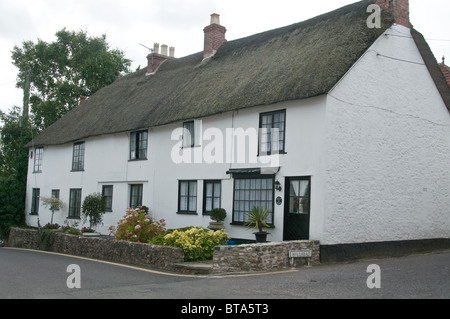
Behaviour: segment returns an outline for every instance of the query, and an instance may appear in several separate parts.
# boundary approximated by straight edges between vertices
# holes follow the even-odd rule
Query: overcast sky
[[[232,40],[302,21],[357,1],[354,0],[234,0],[9,0],[0,0],[0,97],[0,110],[7,111],[14,105],[22,106],[22,91],[15,88],[17,70],[11,63],[11,51],[16,44],[20,46],[23,41],[41,39],[48,42],[55,41],[55,32],[65,27],[70,31],[87,30],[90,36],[99,36],[105,33],[110,46],[124,51],[126,57],[132,60],[132,69],[146,65],[146,56],[149,52],[140,43],[152,48],[154,42],[175,47],[175,56],[180,57],[201,51],[203,47],[203,28],[209,24],[211,13],[221,14],[221,24],[227,28],[226,40]],[[450,66],[450,0],[410,0],[411,21],[416,29],[424,35],[432,49],[437,60],[441,63],[443,54],[448,58],[446,64]]]

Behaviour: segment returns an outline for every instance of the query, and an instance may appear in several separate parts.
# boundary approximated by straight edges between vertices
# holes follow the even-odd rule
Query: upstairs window
[[[285,133],[286,111],[282,110],[278,111],[260,114],[260,122],[259,129],[260,127],[259,142],[259,155],[267,155],[285,153]]]
[[[35,149],[34,166],[34,173],[41,173],[42,171],[43,153],[44,149],[41,147]]]
[[[85,142],[82,142],[74,144],[73,151],[72,171],[83,171],[84,169],[85,148]]]
[[[201,145],[202,129],[202,120],[195,120],[191,121],[185,122],[183,124],[183,148],[188,148],[192,147],[199,146]]]
[[[147,159],[148,137],[148,131],[140,131],[136,132],[132,132],[130,136],[130,160],[145,160]]]

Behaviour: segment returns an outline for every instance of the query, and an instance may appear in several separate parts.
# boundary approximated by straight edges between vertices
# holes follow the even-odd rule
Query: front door
[[[285,241],[298,240],[309,240],[310,222],[310,209],[311,187],[311,177],[291,177],[285,179],[285,197],[284,220],[284,233],[283,238]]]

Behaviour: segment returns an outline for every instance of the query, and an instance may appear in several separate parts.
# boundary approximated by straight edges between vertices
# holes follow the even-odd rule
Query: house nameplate
[[[289,253],[289,258],[311,258],[312,256],[312,250],[290,250]]]

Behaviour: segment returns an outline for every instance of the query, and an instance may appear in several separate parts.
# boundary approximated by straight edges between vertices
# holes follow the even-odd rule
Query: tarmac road
[[[284,299],[292,300],[299,299],[445,299],[450,298],[450,250],[398,258],[359,261],[350,263],[330,264],[266,274],[247,274],[215,277],[211,276],[188,276],[123,265],[102,262],[63,255],[35,251],[5,248],[0,248],[0,299],[178,299],[183,300],[183,305],[188,305],[188,300],[203,299],[213,299],[220,300],[229,299],[244,302],[248,300]],[[379,272],[368,272],[368,265],[379,265]],[[367,283],[380,284],[380,288],[369,288]],[[71,264],[78,267],[67,269]],[[80,288],[75,287],[78,283]]]

